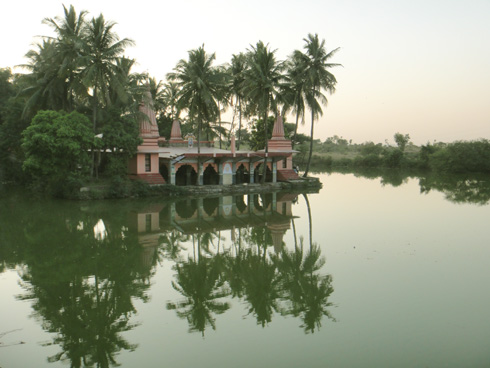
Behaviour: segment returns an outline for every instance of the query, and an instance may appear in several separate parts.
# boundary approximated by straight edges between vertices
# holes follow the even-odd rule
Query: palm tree
[[[83,63],[81,74],[83,84],[91,91],[93,128],[95,134],[97,130],[97,110],[101,102],[106,104],[110,103],[108,92],[109,84],[113,88],[119,90],[121,94],[124,94],[124,87],[119,78],[117,62],[124,52],[126,47],[134,45],[134,41],[126,38],[120,40],[118,35],[112,30],[116,23],[105,20],[101,13],[97,18],[93,18],[88,24],[84,33],[81,62]]]
[[[317,34],[308,34],[308,38],[304,39],[305,43],[304,49],[305,49],[304,57],[299,55],[304,61],[304,72],[306,77],[305,96],[306,104],[310,110],[311,114],[310,149],[308,160],[304,175],[305,178],[308,173],[312,155],[314,134],[314,121],[323,114],[321,106],[327,104],[327,99],[322,90],[333,94],[337,82],[335,76],[327,69],[342,65],[328,62],[340,48],[337,48],[329,52],[326,51],[325,44],[325,40],[320,41]]]
[[[301,117],[302,124],[304,123],[305,103],[304,93],[306,80],[304,71],[305,69],[305,55],[297,50],[291,56],[288,62],[287,72],[288,76],[288,82],[289,92],[291,95],[292,108],[295,113],[295,128],[292,143],[292,149],[294,147],[296,140],[299,118]]]
[[[31,73],[23,74],[19,77],[19,83],[21,90],[20,95],[26,99],[26,103],[23,111],[23,117],[34,115],[39,110],[44,109],[59,110],[63,108],[64,94],[65,89],[63,80],[58,77],[58,67],[56,63],[56,42],[45,38],[42,42],[37,44],[35,49],[30,50],[25,56],[28,60],[28,63],[19,66],[29,71]]]
[[[234,98],[234,105],[233,120],[238,112],[239,123],[238,126],[238,130],[237,149],[240,149],[241,136],[242,122],[242,117],[243,109],[242,104],[244,101],[244,88],[245,80],[244,75],[246,68],[246,55],[242,53],[232,55],[232,59],[231,64],[228,68],[228,72],[231,76],[231,80],[230,91],[232,95],[232,104]]]
[[[81,84],[78,75],[80,63],[79,60],[83,43],[83,33],[87,24],[85,20],[86,11],[82,11],[77,15],[75,8],[71,4],[68,10],[63,4],[64,13],[64,17],[44,18],[43,23],[51,26],[57,35],[55,42],[56,52],[56,65],[58,68],[57,76],[66,83],[64,84],[65,90],[64,109],[71,110],[74,108],[74,95],[81,90]]]
[[[166,82],[163,86],[161,97],[161,102],[165,107],[165,111],[170,117],[171,121],[176,120],[174,119],[179,119],[180,115],[180,109],[178,104],[179,90],[177,83],[173,82]],[[158,97],[156,97],[156,98],[158,102]]]
[[[275,50],[271,51],[261,40],[256,45],[251,47],[247,54],[247,68],[245,72],[245,76],[244,95],[257,107],[257,116],[261,116],[264,124],[265,150],[264,161],[262,171],[262,183],[265,181],[268,149],[268,140],[267,117],[271,108],[274,112],[277,107],[276,102],[276,98],[279,93],[279,87],[283,79],[282,70],[285,68],[283,62],[276,61]]]
[[[219,91],[226,78],[225,74],[216,70],[213,65],[216,55],[213,53],[209,55],[204,49],[204,44],[197,49],[188,51],[188,60],[181,59],[174,68],[174,72],[167,75],[168,80],[175,82],[180,91],[179,96],[179,106],[184,107],[188,110],[188,114],[191,119],[197,119],[198,127],[198,184],[202,186],[202,177],[200,161],[200,145],[203,122],[207,125],[217,117],[219,112],[218,103]]]

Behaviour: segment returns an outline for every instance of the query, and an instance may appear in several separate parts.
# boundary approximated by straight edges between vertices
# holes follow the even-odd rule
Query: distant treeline
[[[384,144],[380,143],[367,142],[360,144],[355,144],[341,137],[336,136],[328,138],[323,142],[316,141],[312,161],[313,168],[317,170],[325,170],[333,168],[409,168],[426,169],[444,173],[490,173],[490,140],[482,139],[470,141],[457,141],[450,143],[435,142],[420,146],[416,146],[411,142],[408,134],[395,133],[394,138],[396,145],[390,145],[386,140]],[[295,163],[301,167],[302,161],[305,154],[300,146],[300,152],[295,159]]]

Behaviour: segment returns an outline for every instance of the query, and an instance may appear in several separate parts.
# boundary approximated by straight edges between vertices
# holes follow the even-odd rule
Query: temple
[[[140,107],[139,133],[142,140],[135,155],[128,164],[128,171],[130,178],[143,180],[152,185],[166,184],[181,185],[229,185],[261,182],[264,160],[266,164],[265,183],[298,179],[297,173],[292,168],[292,156],[295,152],[292,148],[291,141],[285,138],[283,121],[280,114],[275,122],[271,138],[268,142],[268,150],[252,151],[236,150],[234,135],[231,139],[230,150],[215,148],[214,142],[203,141],[197,142],[192,134],[182,138],[179,119],[173,122],[170,139],[167,141],[164,137],[160,137],[150,93],[148,91],[146,97]]]

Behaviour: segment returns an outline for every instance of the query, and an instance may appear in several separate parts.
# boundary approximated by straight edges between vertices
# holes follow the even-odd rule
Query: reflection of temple
[[[292,166],[292,156],[294,152],[290,140],[285,138],[282,116],[278,116],[273,128],[272,137],[268,142],[268,154],[262,151],[236,151],[234,137],[232,137],[230,150],[219,149],[214,147],[214,142],[200,141],[199,148],[194,136],[190,135],[183,138],[178,120],[173,122],[169,142],[159,135],[155,115],[149,91],[145,102],[141,104],[140,109],[142,117],[139,122],[140,134],[143,142],[138,148],[137,154],[130,160],[128,168],[130,177],[140,179],[152,184],[162,184],[167,183],[177,185],[225,185],[249,183],[258,183],[261,179],[263,163],[266,157],[266,182],[286,181],[299,178]]]
[[[271,231],[275,252],[281,251],[283,243],[283,236],[290,227],[292,217],[292,203],[296,198],[297,194],[277,193],[268,193],[266,194],[253,194],[212,198],[196,198],[173,202],[165,202],[149,205],[130,213],[130,230],[137,232],[140,245],[145,248],[145,264],[150,265],[154,254],[158,246],[161,234],[168,231],[176,231],[187,235],[207,233],[229,230],[240,228],[265,226]]]

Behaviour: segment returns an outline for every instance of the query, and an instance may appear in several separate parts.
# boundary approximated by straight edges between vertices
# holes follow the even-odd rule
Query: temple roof
[[[278,115],[278,116],[274,124],[272,135],[272,140],[285,140],[285,136],[284,129],[283,120],[281,115]]]
[[[179,140],[179,141],[182,140],[182,136],[180,124],[180,121],[176,119],[173,122],[171,130],[170,141]]]
[[[140,136],[144,138],[160,138],[159,134],[158,125],[157,126],[155,111],[154,111],[152,98],[150,90],[146,90],[143,100],[139,107],[139,111],[144,115],[139,118]]]

